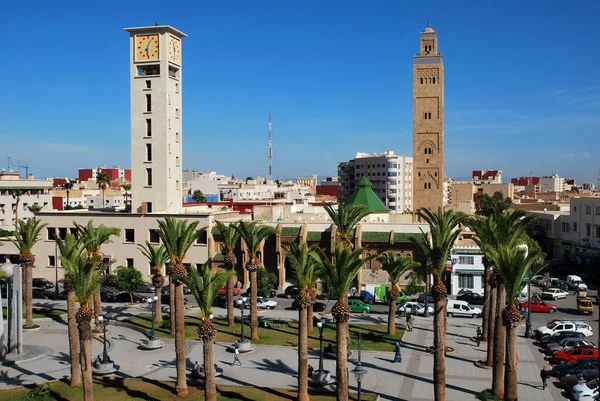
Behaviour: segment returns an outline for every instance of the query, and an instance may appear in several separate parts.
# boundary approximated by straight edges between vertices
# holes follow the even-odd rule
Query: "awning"
[[[478,270],[470,269],[472,270],[466,269],[458,269],[454,271],[457,274],[463,274],[480,275],[484,275],[484,270]]]

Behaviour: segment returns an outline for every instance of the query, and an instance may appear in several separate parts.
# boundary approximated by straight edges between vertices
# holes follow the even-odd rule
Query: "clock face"
[[[181,41],[178,37],[170,36],[169,41],[169,61],[178,64],[180,64],[181,54]]]
[[[159,60],[159,35],[154,34],[152,35],[140,35],[135,37],[135,61],[152,60]]]

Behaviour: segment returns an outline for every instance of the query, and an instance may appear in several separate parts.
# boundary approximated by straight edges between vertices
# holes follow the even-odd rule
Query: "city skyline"
[[[312,174],[335,175],[337,162],[350,159],[358,152],[380,153],[387,148],[400,155],[412,156],[412,56],[419,51],[419,35],[429,19],[438,36],[446,70],[446,173],[453,178],[465,177],[477,169],[502,169],[505,177],[552,174],[596,183],[598,166],[599,79],[588,72],[587,64],[572,62],[581,53],[593,64],[596,35],[593,20],[598,5],[590,1],[583,16],[578,8],[558,5],[541,9],[533,3],[517,8],[517,2],[507,2],[501,9],[483,5],[430,7],[425,14],[420,6],[412,9],[389,2],[368,5],[357,2],[303,4],[302,8],[274,3],[229,6],[212,4],[201,7],[183,4],[182,9],[151,12],[120,4],[118,15],[113,15],[109,4],[89,6],[50,6],[40,2],[33,13],[18,4],[8,5],[6,52],[19,61],[24,79],[15,79],[15,64],[3,63],[2,86],[0,136],[5,156],[18,157],[37,177],[75,175],[79,167],[94,167],[100,164],[130,166],[129,134],[128,41],[122,27],[161,24],[173,25],[190,35],[183,42],[184,169],[209,170],[237,176],[267,176],[267,113],[273,114],[273,178],[290,178]]]

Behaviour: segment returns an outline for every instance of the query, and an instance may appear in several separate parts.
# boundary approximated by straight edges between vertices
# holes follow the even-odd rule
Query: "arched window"
[[[374,260],[370,259],[367,263],[366,266],[368,269],[372,269],[372,261]],[[371,257],[371,255],[372,254],[368,253],[364,256],[367,258]]]
[[[423,84],[423,78],[420,78],[420,83]]]
[[[424,183],[424,189],[427,189],[427,183]]]
[[[433,81],[434,85],[436,83],[436,79],[434,76]]]

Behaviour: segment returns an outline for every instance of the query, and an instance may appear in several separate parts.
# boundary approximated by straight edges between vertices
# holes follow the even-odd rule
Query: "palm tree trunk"
[[[217,396],[215,375],[214,362],[213,343],[211,339],[211,341],[205,341],[203,346],[204,360],[205,386],[205,401],[217,401]]]
[[[184,317],[184,302],[183,285],[178,282],[175,286],[175,342],[176,364],[177,375],[176,388],[176,392],[179,397],[184,396],[188,394],[186,372],[186,349]]]
[[[504,377],[505,341],[505,330],[502,330],[502,310],[504,309],[506,296],[503,284],[502,283],[498,283],[496,290],[497,291],[496,304],[495,329],[493,364],[492,381],[492,391],[501,398],[504,396]]]
[[[171,277],[169,279],[169,289],[170,311],[169,310],[170,317],[170,335],[173,336],[175,335],[176,316],[175,307],[175,286],[173,281]]]
[[[505,391],[504,396],[504,401],[516,401],[518,397],[517,392],[517,383],[516,360],[516,328],[510,325],[506,327],[506,357],[505,368],[504,387]]]
[[[489,284],[489,280],[490,272],[486,266],[484,274],[484,282],[485,280],[484,289],[484,297],[485,303],[482,312],[482,341],[488,341],[488,321],[490,314],[490,304],[489,300],[490,294],[490,290],[491,288]]]
[[[391,335],[395,335],[396,333],[396,314],[395,316],[396,310],[396,305],[397,301],[394,299],[395,300],[390,300],[389,304],[388,315],[388,334]]]
[[[307,326],[307,308],[299,308],[299,321],[298,344],[298,394],[297,401],[309,401],[308,388],[308,365]]]
[[[68,326],[69,349],[70,353],[71,374],[70,387],[82,387],[82,371],[80,361],[80,353],[77,324],[75,316],[76,310],[75,299],[75,295],[74,291],[69,291],[67,294],[67,304]]]
[[[162,313],[161,292],[161,288],[157,287],[155,289],[155,295],[157,299],[154,304],[155,312],[155,325],[159,326],[159,328],[163,321],[162,317]]]
[[[83,319],[78,326],[81,358],[81,366],[83,385],[84,401],[93,401],[93,386],[92,367],[91,344],[91,322]],[[85,305],[86,309],[87,305]]]
[[[434,366],[433,370],[434,380],[434,397],[435,401],[445,401],[445,388],[446,384],[445,369],[445,342],[446,306],[446,299],[442,297],[439,299],[434,300],[434,345]]]
[[[313,317],[314,311],[314,304],[311,303],[308,307],[307,310],[306,318],[307,326],[307,333],[312,333],[314,329],[314,321]]]
[[[495,316],[496,300],[496,296],[495,289],[490,287],[490,294],[488,299],[489,307],[489,312],[487,324],[488,328],[487,356],[486,360],[486,364],[489,368],[493,366],[494,349]]]
[[[257,274],[255,269],[250,272],[250,285],[251,289],[250,302],[250,317],[251,337],[252,341],[259,341],[258,330],[257,302]]]
[[[336,401],[348,401],[348,379],[347,356],[347,344],[348,322],[336,322],[336,343],[337,348],[336,363],[336,375],[337,379],[336,392],[337,392]]]
[[[32,327],[36,325],[33,321],[32,306],[33,297],[32,299],[32,264],[27,264],[25,268],[24,292],[25,302],[25,319],[26,317],[25,327]]]
[[[227,318],[229,327],[233,327],[235,323],[234,308],[234,295],[233,293],[235,276],[230,276],[227,282]]]
[[[98,333],[102,332],[102,327],[98,318],[102,313],[102,307],[101,302],[100,289],[98,288],[94,293],[93,295],[94,311],[95,331]]]

